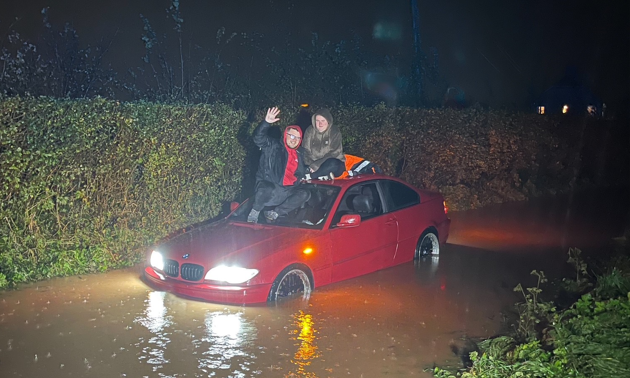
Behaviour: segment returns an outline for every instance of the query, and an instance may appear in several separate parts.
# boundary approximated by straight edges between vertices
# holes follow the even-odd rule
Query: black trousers
[[[310,192],[302,188],[298,185],[290,186],[281,186],[264,180],[257,183],[256,188],[253,209],[259,211],[266,207],[275,207],[274,210],[278,215],[286,215],[292,210],[296,209],[310,199]]]
[[[315,179],[322,176],[329,176],[330,173],[333,173],[335,177],[339,176],[344,172],[345,168],[345,163],[338,159],[334,158],[329,158],[322,163],[317,171],[311,173],[311,178]]]

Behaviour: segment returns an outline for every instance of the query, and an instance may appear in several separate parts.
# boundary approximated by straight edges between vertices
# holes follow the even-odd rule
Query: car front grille
[[[164,272],[169,276],[174,277],[178,277],[179,273],[179,264],[177,261],[173,260],[167,259],[164,265]]]
[[[182,264],[181,269],[181,275],[182,279],[190,281],[197,281],[201,280],[203,276],[204,270],[203,266],[195,264],[191,264],[185,263],[187,264]]]

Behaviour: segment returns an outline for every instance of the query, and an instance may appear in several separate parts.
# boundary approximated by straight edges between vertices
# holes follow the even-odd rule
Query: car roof
[[[440,193],[432,190],[420,189],[409,183],[396,177],[391,176],[384,174],[360,174],[360,175],[331,180],[311,180],[310,183],[321,185],[319,184],[334,186],[341,188],[343,190],[357,183],[375,180],[393,180],[404,184],[415,190],[422,195],[427,195],[431,198],[437,195],[441,195]]]
[[[405,182],[395,177],[390,176],[383,174],[360,174],[360,175],[338,179],[328,180],[313,180],[309,182],[313,183],[322,184],[340,187],[341,189],[346,188],[353,185],[357,183],[374,180],[378,180],[387,179],[397,181],[404,183]],[[406,183],[406,184],[413,187],[413,185]]]

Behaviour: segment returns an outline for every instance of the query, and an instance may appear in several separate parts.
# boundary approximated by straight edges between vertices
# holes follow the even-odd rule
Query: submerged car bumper
[[[144,272],[144,276],[149,283],[156,288],[184,296],[200,299],[211,302],[240,305],[266,302],[272,284],[250,286],[226,285],[216,285],[205,283],[201,283],[185,282],[171,278],[155,270],[151,267],[147,267]]]

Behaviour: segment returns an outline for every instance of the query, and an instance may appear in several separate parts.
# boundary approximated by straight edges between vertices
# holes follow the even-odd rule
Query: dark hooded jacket
[[[328,109],[321,109],[312,115],[312,125],[308,127],[305,133],[302,145],[305,150],[305,164],[315,172],[320,167],[323,162],[330,158],[336,158],[345,163],[345,156],[343,152],[341,131],[333,123],[333,117]],[[322,133],[317,130],[316,125],[316,115],[321,115],[328,121],[329,127]]]
[[[262,180],[268,181],[276,184],[282,186],[286,170],[288,166],[289,147],[286,144],[286,134],[289,128],[294,128],[302,135],[300,128],[296,126],[286,128],[282,140],[275,139],[268,136],[268,131],[270,124],[263,120],[255,129],[253,135],[254,143],[260,148],[262,153],[260,158],[259,167],[256,176],[257,183]],[[297,184],[304,176],[306,172],[304,162],[304,150],[299,144],[297,149],[295,149],[297,160],[297,165],[293,174],[297,180],[292,184]]]

